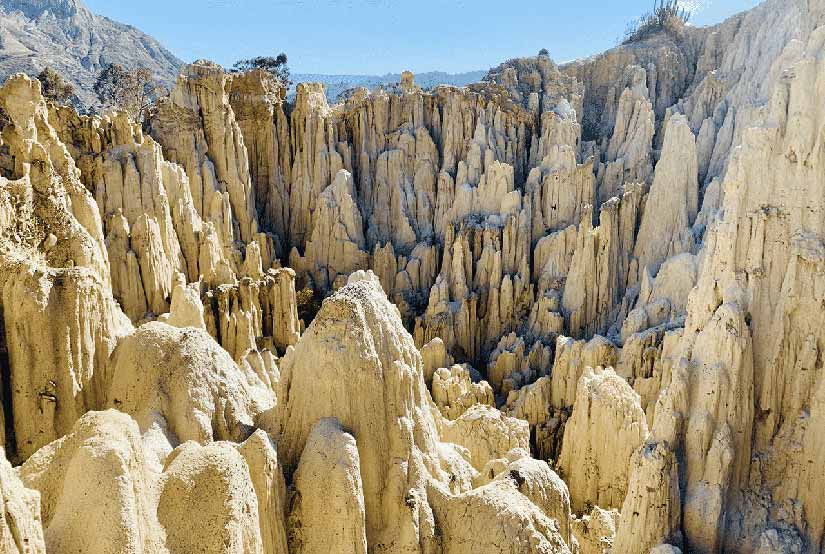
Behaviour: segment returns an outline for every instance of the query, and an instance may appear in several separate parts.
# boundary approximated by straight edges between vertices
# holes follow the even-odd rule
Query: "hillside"
[[[97,103],[91,89],[101,69],[112,63],[118,63],[128,68],[143,67],[149,68],[160,81],[170,85],[174,82],[182,62],[160,45],[157,41],[132,27],[91,13],[80,0],[0,0],[0,81],[13,74],[21,72],[36,76],[45,66],[50,66],[74,84],[81,103],[89,107]]]

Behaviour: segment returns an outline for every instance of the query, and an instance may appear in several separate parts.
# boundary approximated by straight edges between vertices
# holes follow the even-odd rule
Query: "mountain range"
[[[129,25],[95,14],[79,0],[0,0],[0,82],[17,72],[35,76],[46,67],[54,69],[75,86],[78,106],[93,107],[98,103],[92,89],[99,72],[111,63],[116,63],[128,68],[144,67],[150,69],[158,81],[168,86],[173,84],[183,62],[152,37]],[[324,83],[329,101],[335,101],[342,92],[355,87],[373,88],[399,82],[400,74],[362,75],[293,74],[293,82],[319,82]],[[455,74],[434,71],[416,75],[416,82],[425,89],[441,84],[463,86],[480,80],[487,71],[479,70]]]

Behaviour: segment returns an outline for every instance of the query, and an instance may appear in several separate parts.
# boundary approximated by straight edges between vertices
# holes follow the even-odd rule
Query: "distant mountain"
[[[0,0],[0,81],[15,73],[22,72],[35,76],[46,66],[51,67],[75,85],[80,102],[89,107],[97,103],[92,87],[101,69],[114,62],[129,68],[142,67],[149,68],[162,83],[169,84],[174,82],[182,62],[151,37],[132,27],[92,13],[80,0]]]
[[[293,74],[292,79],[296,84],[302,82],[320,82],[325,85],[327,96],[330,102],[335,102],[343,91],[357,87],[364,87],[371,90],[379,86],[397,84],[400,80],[401,74],[369,75],[338,75],[316,74]],[[416,84],[426,89],[441,85],[465,86],[480,81],[488,72],[484,70],[453,74],[438,71],[419,73],[415,74],[415,80]],[[294,92],[294,86],[291,92]]]

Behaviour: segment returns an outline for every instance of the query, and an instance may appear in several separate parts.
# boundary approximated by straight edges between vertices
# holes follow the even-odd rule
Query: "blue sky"
[[[509,58],[534,54],[544,46],[558,62],[592,55],[614,46],[630,20],[651,8],[652,0],[225,0],[85,0],[94,12],[134,25],[158,39],[185,62],[204,57],[228,66],[238,59],[286,51],[294,73],[380,74],[408,69],[418,72],[437,70],[456,72],[489,68]],[[695,18],[695,24],[711,24],[757,4],[759,0],[684,0],[703,4]]]

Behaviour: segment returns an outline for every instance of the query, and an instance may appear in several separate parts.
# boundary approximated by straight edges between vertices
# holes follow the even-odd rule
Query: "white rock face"
[[[259,525],[258,501],[247,464],[236,448],[227,443],[214,443],[204,446],[189,441],[173,452],[159,484],[158,519],[165,532],[169,554],[198,551],[214,554],[261,554],[264,544]]]
[[[550,518],[518,491],[516,482],[510,478],[496,481],[467,493],[453,497],[439,497],[438,493],[433,493],[436,522],[442,532],[443,552],[453,554],[461,554],[475,552],[493,552],[505,554],[523,553],[566,554],[570,552],[561,535],[558,522]],[[473,518],[464,517],[465,513],[473,513]]]
[[[108,396],[110,406],[133,416],[138,423],[147,445],[161,461],[174,448],[187,441],[206,442],[214,440],[242,440],[254,427],[256,415],[274,406],[274,393],[258,375],[235,364],[229,355],[203,331],[192,328],[179,329],[162,323],[155,322],[144,325],[122,341],[111,357],[111,383]]]
[[[620,508],[625,499],[629,483],[628,467],[632,455],[645,439],[648,433],[646,420],[637,395],[623,379],[616,375],[612,369],[588,368],[580,379],[573,413],[565,428],[563,446],[558,465],[570,489],[573,510],[580,514],[587,503],[606,508]]]
[[[47,550],[56,552],[77,551],[122,553],[131,552],[152,553],[163,552],[163,535],[155,510],[154,479],[143,450],[137,425],[129,416],[115,411],[86,413],[74,426],[71,433],[39,450],[20,468],[20,476],[27,486],[40,492],[42,518]],[[84,514],[82,519],[77,517],[78,512]]]
[[[0,499],[2,503],[0,534],[0,547],[9,554],[44,554],[46,551],[41,518],[40,496],[38,491],[26,488],[5,457],[5,452],[0,463]]]
[[[825,254],[821,93],[825,84],[825,4],[820,0],[770,0],[709,30],[678,25],[560,68],[547,55],[504,62],[477,86],[422,90],[408,71],[388,90],[358,90],[331,107],[320,84],[299,84],[294,102],[264,70],[230,74],[205,60],[185,67],[173,91],[138,124],[119,112],[91,117],[45,102],[38,82],[17,75],[0,90],[0,441],[15,470],[0,460],[0,539],[4,552],[228,553],[355,552],[380,554],[573,553],[819,554],[825,548],[823,330]]]
[[[350,552],[354,554],[367,554],[364,496],[360,473],[361,467],[355,439],[341,429],[339,422],[333,419],[322,419],[314,428],[307,442],[294,475],[295,496],[290,517],[293,522],[290,532],[290,551],[298,553]]]
[[[637,553],[645,553],[665,542],[681,541],[680,520],[680,501],[677,465],[675,457],[667,444],[647,442],[635,452],[631,461],[631,471],[628,491],[621,509],[616,536],[613,547],[617,552]]]
[[[664,261],[675,255],[691,251],[695,243],[691,230],[698,211],[698,163],[696,155],[695,138],[685,117],[673,116],[667,122],[663,149],[645,207],[645,216],[642,220],[634,253],[638,261],[638,267],[655,275]]]
[[[398,544],[397,548],[411,548],[398,543],[405,540],[423,541],[426,537],[408,537],[405,527],[414,526],[419,516],[406,507],[404,497],[419,488],[416,481],[424,478],[425,473],[438,474],[439,460],[437,449],[438,433],[431,410],[429,396],[424,386],[421,357],[410,336],[403,328],[398,312],[389,302],[377,278],[371,274],[354,280],[326,301],[302,339],[284,358],[278,396],[280,451],[287,467],[297,467],[313,428],[320,419],[334,417],[356,437],[360,459],[360,472],[364,494],[367,538],[371,544]]]

